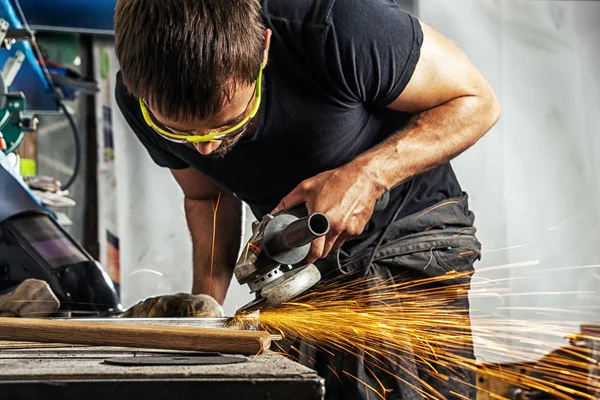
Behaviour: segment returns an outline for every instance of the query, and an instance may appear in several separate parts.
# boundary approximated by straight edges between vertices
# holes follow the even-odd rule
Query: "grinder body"
[[[234,270],[236,278],[240,284],[247,284],[257,298],[238,310],[238,312],[252,312],[267,307],[275,306],[290,300],[314,286],[321,278],[319,270],[312,264],[302,263],[309,252],[313,240],[325,235],[329,230],[329,220],[323,213],[315,213],[308,215],[306,208],[304,206],[272,215],[268,214],[253,224],[253,234],[243,250]]]

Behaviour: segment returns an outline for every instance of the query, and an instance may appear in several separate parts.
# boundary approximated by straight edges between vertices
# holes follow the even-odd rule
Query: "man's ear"
[[[265,32],[265,46],[263,58],[263,63],[262,67],[265,68],[267,64],[268,60],[268,56],[270,47],[271,35],[272,37],[272,32],[270,29],[266,29]]]

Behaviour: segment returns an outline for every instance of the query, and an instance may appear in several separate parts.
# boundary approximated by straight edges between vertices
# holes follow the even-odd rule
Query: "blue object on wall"
[[[12,85],[9,87],[9,91],[16,92],[24,92],[26,99],[26,111],[43,112],[57,112],[59,108],[55,97],[31,47],[30,43],[24,41],[20,41],[11,46],[11,50],[4,49],[0,50],[0,67],[3,66],[7,59],[15,54],[15,52],[20,50],[25,54],[26,58]],[[4,19],[10,24],[10,28],[17,29],[23,28],[21,21],[11,3],[10,0],[0,0],[0,18]]]
[[[113,23],[116,0],[0,0],[0,17],[8,21],[11,28],[20,29],[24,27],[15,5],[19,4],[31,29],[36,30],[67,31],[74,32],[112,35],[114,32]],[[0,50],[0,68],[18,49],[25,54],[26,59],[9,90],[16,92],[24,92],[26,99],[26,111],[35,113],[58,112],[59,108],[57,101],[29,43],[25,42],[18,42],[9,50],[4,49]]]
[[[28,22],[32,29],[43,30],[66,31],[97,34],[114,34],[114,30],[113,23],[116,0],[18,0]]]

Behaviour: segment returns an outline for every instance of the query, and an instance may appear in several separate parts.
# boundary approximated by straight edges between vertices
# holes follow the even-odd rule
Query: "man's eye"
[[[224,128],[227,129],[228,129],[233,127],[240,123],[243,119],[243,117],[240,117],[233,122],[229,124]]]

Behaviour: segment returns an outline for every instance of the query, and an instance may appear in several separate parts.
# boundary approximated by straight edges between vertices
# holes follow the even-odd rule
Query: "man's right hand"
[[[122,314],[121,317],[126,318],[171,318],[194,317],[217,318],[223,317],[223,309],[215,299],[207,295],[195,295],[183,293],[152,297],[137,303]]]

